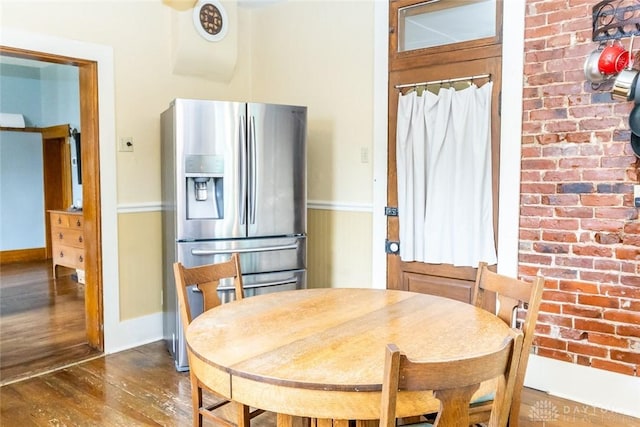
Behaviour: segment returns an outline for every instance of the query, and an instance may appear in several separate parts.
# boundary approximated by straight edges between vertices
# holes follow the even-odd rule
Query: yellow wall
[[[373,1],[322,1],[292,0],[256,10],[252,17],[252,63],[253,99],[264,101],[307,105],[309,109],[308,134],[308,195],[310,200],[335,201],[350,203],[372,203],[372,169],[371,165],[373,93]],[[368,150],[369,163],[361,163],[362,148]]]
[[[127,213],[118,215],[118,228],[119,232],[118,251],[120,255],[119,264],[120,294],[120,319],[127,319],[155,313],[162,310],[160,288],[162,281],[162,270],[158,261],[162,259],[162,244],[161,235],[158,231],[161,227],[161,212],[145,212],[143,213]],[[133,239],[127,236],[136,236]]]
[[[371,236],[372,218],[370,213],[326,210],[320,209],[309,209],[308,214],[308,287],[312,288],[325,287],[370,287],[371,279]]]
[[[368,287],[371,282],[371,241],[372,213],[347,211],[349,205],[372,204],[373,82],[373,1],[324,1],[290,0],[259,9],[252,14],[251,27],[253,98],[259,101],[308,105],[308,200],[343,204],[347,204],[347,210],[308,209],[308,287]],[[369,161],[362,162],[362,150]]]
[[[360,205],[370,204],[372,197],[372,126],[373,0],[351,1],[323,1],[291,0],[250,8],[222,1],[237,13],[237,53],[233,75],[229,81],[173,73],[174,59],[172,52],[176,39],[202,45],[202,56],[218,54],[215,43],[203,43],[195,32],[176,34],[176,22],[181,15],[158,0],[118,1],[70,1],[0,0],[0,26],[113,47],[115,65],[116,133],[118,137],[133,137],[135,150],[131,153],[117,152],[117,188],[119,208],[137,213],[120,213],[118,222],[120,317],[125,320],[160,311],[161,270],[159,211],[146,212],[148,206],[160,206],[160,138],[159,115],[175,97],[207,98],[300,104],[309,106],[308,142],[308,194],[310,200]],[[371,213],[311,210],[309,229],[309,268],[310,286],[362,286],[369,282],[371,267]],[[369,163],[360,162],[363,148],[368,152]],[[342,257],[342,248],[351,248]]]

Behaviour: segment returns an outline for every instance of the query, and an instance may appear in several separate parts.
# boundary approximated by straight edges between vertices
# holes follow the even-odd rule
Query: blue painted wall
[[[0,135],[0,250],[10,250],[45,247],[45,227],[43,165],[41,138],[39,133],[33,133],[2,131]],[[79,130],[79,83],[77,66],[51,65],[39,68],[0,64],[0,112],[24,114],[26,127],[44,127],[68,123]],[[77,171],[73,170],[73,200],[81,200],[82,188],[77,182]],[[75,148],[72,143],[72,165],[75,164]]]

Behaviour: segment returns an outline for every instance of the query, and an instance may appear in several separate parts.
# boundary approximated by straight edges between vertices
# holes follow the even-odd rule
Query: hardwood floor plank
[[[8,264],[0,264],[0,385],[45,372],[83,360],[87,360],[101,354],[87,344],[84,305],[84,286],[78,283],[72,276],[73,270],[60,267],[58,279],[53,279],[51,261],[44,261]]]
[[[5,427],[42,426],[58,425],[63,426],[186,426],[191,424],[191,407],[189,377],[188,373],[177,372],[163,342],[160,341],[85,362],[37,377],[0,387],[0,425]],[[603,427],[640,427],[640,419],[634,418],[548,395],[540,391],[524,389],[520,425],[524,427],[584,427],[596,425]],[[252,420],[252,427],[275,427],[276,415],[268,412]],[[296,417],[294,425],[299,426],[304,425],[304,421]]]

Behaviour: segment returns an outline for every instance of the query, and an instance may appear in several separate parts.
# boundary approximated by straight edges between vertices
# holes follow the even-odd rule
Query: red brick
[[[614,334],[617,330],[615,324],[605,322],[598,320],[577,318],[574,321],[574,325],[576,329],[587,331],[592,331],[597,332]]]
[[[582,257],[577,257],[570,255],[565,257],[559,256],[555,256],[555,264],[558,266],[570,267],[579,268],[586,268],[590,269],[593,268],[594,259],[590,258]]]
[[[565,350],[566,352],[567,346],[567,342],[565,341],[553,338],[541,336],[534,336],[534,345],[543,348],[553,349],[560,350]]]
[[[559,161],[559,167],[565,169],[570,169],[577,168],[582,169],[599,167],[599,161],[596,159],[592,159],[580,157],[573,157],[571,158],[564,158]]]
[[[611,260],[605,259],[596,259],[593,263],[593,268],[600,270],[617,270],[617,271],[621,270],[621,263],[618,261]]]
[[[588,340],[589,335],[587,332],[575,329],[560,328],[560,337],[564,339],[576,341]]]
[[[636,234],[640,235],[640,222],[635,222],[637,223],[629,223],[625,224],[624,228],[624,232],[630,234]]]
[[[616,347],[624,349],[629,349],[629,340],[624,338],[616,337],[617,336],[607,334],[589,333],[588,336],[588,342],[590,343],[612,347]]]
[[[595,218],[613,219],[632,220],[637,219],[637,208],[627,208],[622,206],[620,207],[607,207],[605,208],[601,207],[595,209]],[[622,195],[620,195],[620,200],[622,200]],[[622,203],[617,204],[621,205]]]
[[[578,230],[579,226],[579,221],[576,219],[568,219],[564,218],[560,219],[552,218],[554,219],[541,219],[538,226],[540,228],[546,229],[565,230]]]
[[[549,217],[553,216],[554,209],[549,207],[535,206],[522,206],[520,210],[521,215],[524,216],[545,217]]]
[[[554,212],[557,216],[561,217],[574,218],[594,218],[594,212],[593,208],[581,207],[566,207],[564,208],[556,208]]]
[[[567,327],[569,328],[572,327],[572,320],[569,318],[561,316],[557,316],[543,313],[539,313],[538,322],[540,323],[553,325]]]
[[[545,289],[543,292],[543,298],[542,296],[543,301],[553,302],[572,303],[576,303],[577,299],[577,295],[573,293]]]
[[[623,260],[640,260],[640,247],[625,247],[623,248],[618,248],[615,253],[617,258]]]
[[[543,127],[543,131],[553,133],[558,132],[573,132],[579,129],[575,121],[571,120],[564,120],[560,121],[547,122]],[[549,87],[548,89],[554,92],[545,91],[546,93],[550,93],[555,94],[556,87]]]
[[[538,254],[523,254],[521,253],[518,258],[519,262],[527,264],[528,263],[534,264],[545,265],[551,265],[552,261],[553,261],[552,257]]]
[[[585,282],[575,281],[568,281],[562,280],[559,284],[559,289],[563,291],[568,291],[573,292],[575,291],[584,293],[595,294],[599,294],[599,289],[597,284]]]
[[[567,305],[563,305],[562,312],[565,315],[575,316],[589,318],[602,318],[602,309],[585,306],[573,305]]]
[[[611,359],[627,363],[631,363],[635,364],[640,365],[640,352],[616,350],[611,348],[610,355]]]
[[[594,356],[603,358],[609,356],[609,350],[606,348],[578,342],[568,342],[567,349],[570,352],[577,353],[577,354]]]
[[[567,362],[574,362],[574,357],[570,354],[566,352],[562,351],[542,348],[538,348],[536,354],[540,356],[554,359]]]
[[[620,195],[606,194],[584,194],[580,196],[580,198],[583,206],[615,206],[620,205],[622,199]]]
[[[640,338],[640,325],[619,325],[616,327],[616,331],[617,335],[621,336],[632,337]]]
[[[620,302],[618,298],[610,298],[605,296],[589,295],[578,295],[578,303],[580,304],[600,307],[607,308],[620,308]]]
[[[554,184],[536,183],[531,184],[523,183],[521,186],[521,194],[535,194],[537,195],[542,194],[554,194],[556,191],[556,187]]]
[[[602,283],[618,283],[620,279],[620,275],[616,272],[612,272],[594,271],[587,270],[580,272],[580,279],[587,281],[597,282]]]
[[[539,307],[539,311],[541,311],[549,313],[560,314],[561,312],[561,305],[559,304],[552,304],[545,302],[541,302],[540,306]]]
[[[610,247],[598,246],[585,246],[573,245],[572,250],[573,248],[573,253],[577,256],[583,256],[606,257],[611,257],[614,251]]]
[[[627,310],[638,312],[640,312],[640,300],[621,300],[620,307],[621,308]]]
[[[591,367],[595,368],[609,371],[616,372],[627,375],[634,375],[635,371],[635,367],[630,364],[624,364],[596,358],[591,358]]]
[[[625,178],[625,174],[624,170],[608,169],[587,169],[582,172],[583,179],[593,181],[613,181],[622,180]]]
[[[552,231],[543,231],[542,236],[542,240],[546,241],[557,242],[561,242],[568,243],[577,242],[577,239],[575,233],[566,232]]]
[[[624,225],[624,221],[611,220],[607,221],[602,219],[582,219],[581,224],[582,228],[588,230],[599,231],[618,232],[622,231]]]
[[[605,295],[612,296],[630,298],[640,300],[640,288],[626,286],[622,286],[617,284],[612,285],[608,284],[604,284],[600,286],[601,290],[601,293]]]
[[[640,313],[634,313],[626,311],[620,310],[605,310],[603,317],[604,319],[627,324],[634,325],[640,325]]]

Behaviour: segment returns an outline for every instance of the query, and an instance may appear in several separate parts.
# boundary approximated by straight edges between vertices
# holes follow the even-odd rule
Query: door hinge
[[[400,241],[391,241],[387,239],[386,241],[385,239],[385,252],[388,254],[392,254],[396,255],[399,254],[400,245]]]
[[[396,207],[385,206],[385,215],[388,216],[398,216],[398,208]]]

